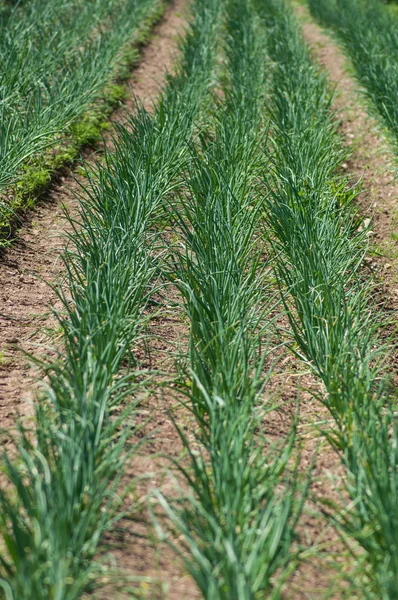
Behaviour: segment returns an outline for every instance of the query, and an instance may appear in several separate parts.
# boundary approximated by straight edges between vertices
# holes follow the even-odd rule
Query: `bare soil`
[[[280,405],[279,409],[267,416],[266,433],[276,441],[283,436],[288,436],[294,420],[298,415],[296,449],[293,455],[293,460],[298,459],[301,478],[303,487],[310,472],[311,481],[301,517],[297,529],[297,542],[302,550],[300,566],[287,581],[283,593],[284,600],[320,600],[326,597],[335,600],[341,600],[344,584],[338,574],[340,561],[345,560],[346,553],[337,533],[328,520],[321,512],[325,502],[341,505],[341,490],[343,486],[344,473],[339,456],[326,441],[322,433],[323,430],[329,431],[334,425],[327,410],[317,398],[325,397],[323,386],[312,373],[311,369],[290,352],[287,347],[276,352],[280,355],[266,391],[267,396],[271,395]],[[282,314],[278,319],[278,326],[285,332],[289,326],[287,318]],[[281,335],[280,339],[275,341],[280,343],[285,336]]]
[[[168,522],[153,495],[155,490],[161,493],[168,499],[175,497],[178,488],[186,490],[186,486],[172,461],[182,464],[186,464],[182,445],[171,418],[175,419],[188,437],[195,426],[193,418],[180,401],[184,399],[173,386],[176,375],[176,364],[182,356],[186,356],[189,333],[189,328],[182,316],[183,312],[179,307],[180,298],[174,287],[166,287],[162,293],[160,309],[152,319],[149,332],[151,336],[150,353],[143,365],[155,372],[154,384],[149,386],[147,398],[140,398],[140,404],[134,419],[135,426],[141,424],[142,428],[132,441],[136,443],[145,437],[144,443],[128,463],[122,486],[131,486],[131,492],[124,501],[126,516],[114,531],[109,532],[105,544],[112,556],[112,563],[117,566],[119,586],[110,577],[110,585],[94,594],[95,600],[105,600],[109,595],[109,590],[118,591],[117,600],[126,600],[131,597],[126,582],[130,579],[142,579],[130,587],[142,593],[143,597],[153,600],[179,600],[183,598],[194,600],[202,597],[173,549],[158,540],[149,510],[151,506],[165,534],[178,544]]]

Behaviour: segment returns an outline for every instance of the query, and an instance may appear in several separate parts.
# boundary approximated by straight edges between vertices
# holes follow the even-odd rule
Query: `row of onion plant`
[[[68,249],[64,256],[65,282],[55,289],[64,309],[54,314],[62,331],[62,347],[56,359],[40,364],[46,375],[45,390],[35,405],[34,422],[30,428],[21,426],[16,441],[16,458],[4,456],[3,469],[8,483],[2,482],[0,523],[2,543],[0,558],[0,587],[7,600],[73,600],[94,587],[98,573],[95,557],[99,551],[102,534],[111,527],[118,514],[120,480],[125,462],[134,447],[130,442],[134,425],[134,398],[140,385],[145,385],[145,376],[133,351],[144,335],[147,310],[157,286],[157,234],[153,224],[161,204],[172,188],[174,180],[184,167],[184,150],[211,78],[214,52],[214,42],[220,3],[216,0],[195,3],[193,21],[182,48],[183,55],[175,75],[170,77],[152,116],[140,109],[127,128],[120,128],[113,153],[106,152],[104,163],[87,172],[88,183],[80,198],[77,214],[69,217],[71,231]]]
[[[95,99],[109,80],[120,50],[138,29],[141,22],[155,5],[155,0],[125,0],[116,3],[105,0],[89,0],[83,3],[76,0],[39,0],[34,2],[16,3],[9,16],[0,15],[0,59],[2,66],[0,85],[0,188],[4,188],[15,182],[16,175],[29,159],[56,142],[59,133],[66,133],[69,125],[80,116]]]
[[[346,489],[352,505],[337,518],[344,538],[356,541],[348,545],[361,567],[356,584],[360,586],[362,597],[393,600],[398,588],[398,524],[396,506],[398,487],[398,433],[383,356],[385,350],[378,341],[379,318],[372,300],[372,283],[362,267],[367,250],[367,233],[355,205],[355,194],[337,173],[344,154],[337,131],[338,123],[331,109],[331,95],[324,77],[312,63],[294,18],[283,0],[268,0],[257,5],[267,31],[268,51],[273,64],[270,91],[270,107],[273,170],[264,178],[268,197],[265,218],[271,232],[269,243],[274,252],[274,266],[294,337],[293,349],[323,381],[326,392],[322,400],[334,418],[335,426],[324,433],[340,454],[347,471]]]
[[[331,28],[342,43],[353,65],[358,79],[370,101],[369,106],[373,111],[384,123],[391,132],[393,144],[397,149],[398,129],[398,109],[396,103],[398,88],[397,65],[398,36],[397,31],[397,15],[392,13],[380,0],[308,0],[311,13],[324,25]]]
[[[266,285],[263,237],[258,229],[262,207],[256,188],[263,161],[261,128],[265,85],[263,66],[265,58],[265,42],[252,4],[229,0],[226,4],[224,84],[207,131],[203,131],[187,171],[186,189],[174,204],[175,228],[180,240],[171,256],[170,278],[179,290],[190,325],[190,365],[185,403],[194,417],[196,425],[188,435],[176,424],[187,453],[187,462],[178,465],[190,490],[174,502],[158,494],[159,501],[174,525],[173,531],[182,543],[173,545],[173,533],[167,535],[159,524],[159,530],[181,554],[203,597],[209,600],[246,600],[263,597],[278,598],[287,576],[296,565],[298,549],[292,550],[295,526],[301,511],[304,490],[300,485],[296,468],[290,461],[295,432],[273,445],[264,435],[264,422],[273,405],[264,398],[268,374],[265,364],[269,357],[266,337],[271,320],[272,294]]]

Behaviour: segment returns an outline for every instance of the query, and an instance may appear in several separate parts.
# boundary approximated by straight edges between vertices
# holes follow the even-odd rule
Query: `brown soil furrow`
[[[64,207],[73,212],[76,202],[73,195],[79,188],[81,177],[71,172],[52,187],[46,200],[27,216],[15,242],[0,257],[0,417],[1,427],[6,430],[13,426],[18,416],[27,413],[34,394],[36,374],[21,351],[33,352],[48,340],[45,328],[54,327],[54,322],[50,319],[51,307],[56,297],[46,282],[55,282],[63,270],[60,259],[61,250],[64,245],[65,223],[63,216]],[[185,21],[184,14],[188,5],[188,0],[175,0],[167,6],[162,22],[156,27],[152,43],[143,49],[140,63],[132,75],[130,83],[133,92],[138,100],[148,106],[152,103],[164,83],[166,71],[172,68],[177,46],[177,35],[181,34]],[[114,120],[122,123],[127,118],[126,109],[121,109]],[[111,147],[112,135],[112,131],[106,134],[105,143]],[[95,160],[96,154],[92,151],[87,158],[89,162]],[[132,93],[127,108],[133,106]]]
[[[341,582],[331,555],[339,552],[343,558],[345,553],[338,534],[321,512],[323,501],[340,503],[341,480],[344,474],[340,459],[323,437],[320,430],[331,428],[330,416],[327,410],[317,398],[325,395],[323,385],[313,374],[310,368],[289,352],[287,348],[280,350],[280,361],[272,374],[266,393],[271,394],[280,402],[281,408],[267,416],[266,430],[271,439],[278,440],[283,435],[287,436],[299,409],[299,418],[297,430],[296,449],[291,460],[299,458],[301,475],[303,482],[311,471],[311,482],[309,492],[297,529],[298,542],[304,550],[306,556],[287,583],[282,597],[286,600],[321,600],[326,597],[336,600],[341,600]],[[278,324],[285,332],[290,326],[284,316],[278,318]],[[336,591],[327,596],[331,589]]]
[[[144,597],[153,600],[199,600],[201,596],[178,556],[169,546],[158,540],[148,508],[151,504],[166,535],[172,535],[169,521],[160,513],[153,495],[154,490],[161,492],[167,498],[175,497],[177,493],[176,484],[187,492],[187,485],[171,461],[185,462],[182,444],[170,417],[170,413],[186,434],[195,428],[194,417],[178,402],[184,399],[172,385],[163,385],[176,377],[176,362],[182,354],[186,360],[189,335],[189,327],[179,307],[180,298],[176,288],[167,287],[162,291],[161,308],[151,322],[150,329],[151,341],[147,367],[158,372],[147,398],[141,401],[133,421],[144,424],[139,437],[145,437],[145,442],[128,463],[121,487],[132,485],[131,492],[125,500],[124,506],[127,516],[120,522],[117,530],[109,532],[105,543],[119,572],[119,585],[111,578],[109,587],[95,593],[95,600],[105,600],[118,589],[117,600],[126,600],[131,597],[126,583],[129,578],[141,578],[143,582],[131,584],[130,589],[140,590]]]
[[[368,257],[368,264],[376,270],[382,293],[389,309],[394,311],[398,309],[398,240],[397,236],[398,226],[398,181],[396,177],[397,160],[378,121],[369,114],[360,85],[352,74],[353,69],[348,59],[333,38],[313,20],[307,8],[301,5],[295,8],[302,25],[305,39],[311,48],[315,58],[325,70],[329,80],[336,90],[333,106],[340,120],[340,133],[351,154],[349,158],[343,166],[352,182],[361,182],[362,191],[357,199],[365,215],[373,218],[372,252],[377,256]]]

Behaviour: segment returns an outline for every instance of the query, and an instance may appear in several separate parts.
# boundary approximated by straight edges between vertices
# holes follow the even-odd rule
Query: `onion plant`
[[[282,0],[271,0],[257,5],[268,33],[268,52],[274,63],[270,91],[270,111],[273,146],[273,168],[266,178],[268,197],[265,218],[271,233],[269,242],[274,254],[274,265],[294,337],[296,353],[309,363],[325,385],[326,395],[323,400],[338,426],[325,433],[341,455],[347,470],[347,490],[353,507],[341,517],[340,523],[345,533],[360,546],[363,569],[360,576],[366,598],[395,599],[398,584],[397,557],[397,518],[394,506],[397,496],[397,431],[383,358],[384,350],[378,339],[379,320],[375,315],[371,299],[372,285],[365,277],[362,268],[368,239],[354,203],[355,194],[336,173],[344,154],[337,130],[338,123],[330,107],[331,98],[324,77],[312,63],[293,17]]]
[[[9,484],[0,493],[0,527],[3,543],[0,555],[0,586],[6,599],[69,600],[76,599],[94,586],[97,573],[94,560],[104,530],[109,528],[117,517],[119,484],[123,465],[129,453],[127,443],[133,426],[134,394],[145,378],[133,351],[144,333],[148,304],[157,286],[157,233],[153,225],[159,209],[184,166],[184,144],[187,148],[194,120],[209,85],[213,62],[214,35],[218,20],[219,2],[210,0],[205,4],[196,2],[193,21],[183,47],[183,56],[176,74],[171,76],[153,115],[141,109],[132,120],[129,128],[120,128],[113,153],[106,151],[103,164],[87,171],[88,182],[80,197],[78,215],[68,217],[71,226],[70,243],[64,255],[65,281],[56,291],[64,309],[55,314],[62,332],[62,348],[55,360],[39,362],[47,377],[43,396],[35,406],[34,432],[20,427],[15,460],[5,455],[3,468]],[[181,120],[182,105],[186,110],[186,118]]]
[[[292,545],[295,527],[301,508],[298,478],[293,465],[288,468],[295,430],[277,446],[270,444],[262,433],[262,420],[271,408],[263,402],[266,379],[264,363],[268,355],[265,339],[272,300],[264,282],[265,263],[257,229],[262,208],[258,201],[255,184],[262,164],[260,127],[265,85],[263,69],[265,43],[252,4],[229,0],[226,4],[225,63],[226,79],[221,100],[216,100],[211,131],[202,133],[198,149],[192,149],[192,159],[187,172],[187,193],[181,195],[175,209],[176,227],[182,243],[174,256],[170,277],[179,289],[190,324],[190,365],[192,376],[187,392],[190,408],[197,421],[197,429],[189,437],[177,426],[189,458],[189,465],[179,467],[190,488],[189,494],[172,503],[158,494],[161,503],[182,538],[182,557],[205,599],[239,600],[279,596],[288,570],[296,564]]]

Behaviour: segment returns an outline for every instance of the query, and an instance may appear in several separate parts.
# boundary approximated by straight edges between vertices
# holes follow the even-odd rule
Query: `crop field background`
[[[398,295],[398,11],[396,3],[373,0],[0,0],[0,561],[0,600],[267,600],[398,600],[398,364],[396,355]]]

